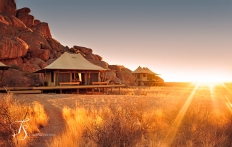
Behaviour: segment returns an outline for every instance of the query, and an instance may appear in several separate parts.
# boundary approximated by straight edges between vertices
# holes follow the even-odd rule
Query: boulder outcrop
[[[23,61],[21,57],[17,57],[19,58],[11,59],[0,60],[0,62],[4,63],[6,65],[10,66],[14,66],[17,67],[15,66],[19,67],[22,63],[23,65]]]
[[[27,51],[28,51],[28,45],[21,39],[17,37],[10,35],[8,35],[0,34],[0,60],[8,59],[12,59],[21,57],[25,55],[26,55]]]
[[[1,22],[0,23],[0,30],[1,34],[12,35],[18,34],[19,32],[19,30],[14,27]]]
[[[22,71],[10,68],[11,69],[6,70],[4,74],[4,77],[0,83],[1,88],[3,86],[13,87],[16,86],[27,86],[25,87],[29,86],[33,86],[41,84],[40,77],[39,79],[39,74],[34,74],[22,72]],[[1,75],[1,70],[0,73]]]
[[[0,22],[1,22],[7,25],[12,26],[19,30],[22,30],[26,28],[26,25],[20,20],[14,16],[4,12],[0,12]]]
[[[92,54],[93,53],[92,49],[80,46],[73,46],[74,49],[78,50],[86,55],[88,54]]]
[[[44,22],[42,22],[38,23],[38,24],[31,27],[32,30],[35,31],[39,32],[41,34],[45,37],[48,38],[48,37],[52,38],[52,36],[50,32],[50,29],[48,23]]]
[[[52,50],[51,46],[50,46],[45,37],[41,34],[37,32],[21,32],[19,35],[19,37],[27,43],[29,47],[28,51],[30,55],[30,57],[35,57],[43,59],[41,60],[47,61],[49,59],[50,55],[50,50]]]
[[[89,61],[94,64],[106,69],[108,69],[108,63],[104,61],[102,61],[91,59],[86,59]]]
[[[124,68],[124,66],[118,65],[109,65],[109,68],[113,70],[120,71],[121,71],[122,68]]]
[[[38,65],[34,64],[26,63],[22,63],[24,64],[20,65],[20,70],[26,72],[30,72],[28,73],[34,72],[41,69]]]
[[[16,12],[16,4],[15,0],[0,0],[0,12],[5,12],[14,16],[15,16]]]
[[[108,71],[107,73],[106,71],[106,80],[109,80],[114,81],[116,77],[116,73],[112,71]]]
[[[127,86],[137,86],[136,77],[133,76],[131,72],[127,71],[120,71],[116,72],[117,77],[123,82],[121,83],[123,83]]]
[[[30,27],[34,25],[34,16],[33,16],[29,14],[31,11],[29,8],[25,7],[24,8],[18,9],[16,12],[16,17],[22,21],[27,27]]]
[[[37,24],[41,23],[41,21],[37,19],[34,20],[34,25],[38,25]]]

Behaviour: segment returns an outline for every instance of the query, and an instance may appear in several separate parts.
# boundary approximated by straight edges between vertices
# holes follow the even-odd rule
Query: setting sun
[[[220,76],[216,75],[218,76],[214,75],[216,76],[208,75],[203,75],[205,76],[200,76],[196,78],[195,82],[202,83],[222,83],[228,81],[225,76]]]
[[[231,82],[231,78],[228,73],[223,73],[217,72],[219,73],[211,72],[201,72],[201,73],[194,71],[186,72],[188,73],[179,71],[176,75],[175,73],[175,75],[169,72],[166,72],[160,75],[165,81],[166,82],[185,82],[202,83],[218,83]]]
[[[201,76],[196,77],[194,81],[193,82],[193,83],[203,86],[211,86],[209,87],[222,84],[226,82],[229,82],[229,78],[228,80],[227,76],[217,75],[209,75],[211,74],[207,75]]]

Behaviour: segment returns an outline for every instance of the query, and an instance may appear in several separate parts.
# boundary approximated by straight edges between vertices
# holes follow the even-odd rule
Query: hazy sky
[[[232,81],[232,0],[16,0],[17,8],[28,7],[31,9],[31,13],[35,18],[48,23],[53,37],[59,41],[64,45],[71,47],[74,45],[85,46],[93,49],[94,53],[102,56],[103,60],[111,64],[123,65],[131,70],[135,70],[138,66],[147,67],[153,71],[160,74],[165,81],[172,81],[221,80],[227,80]]]

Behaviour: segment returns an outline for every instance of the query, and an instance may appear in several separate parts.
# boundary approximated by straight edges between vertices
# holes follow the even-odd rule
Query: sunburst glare
[[[196,91],[199,86],[198,83],[194,88],[191,93],[188,97],[186,101],[179,112],[176,118],[172,127],[167,134],[163,142],[163,146],[170,146],[173,141],[175,137],[179,127],[185,115],[186,111],[187,111],[190,104]]]

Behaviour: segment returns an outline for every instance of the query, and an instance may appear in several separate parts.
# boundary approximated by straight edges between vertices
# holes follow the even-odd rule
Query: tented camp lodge
[[[138,84],[139,85],[141,86],[146,85],[152,85],[156,82],[157,82],[156,76],[160,74],[157,74],[152,71],[148,68],[147,67],[143,67],[143,68],[139,66],[136,70],[131,73],[137,78]]]
[[[120,92],[120,88],[125,86],[124,84],[116,85],[109,85],[108,86],[109,82],[104,80],[107,78],[105,77],[107,69],[101,67],[93,64],[87,60],[79,53],[77,54],[65,52],[57,59],[52,63],[44,68],[33,73],[44,73],[39,76],[43,77],[43,85],[34,86],[16,87],[7,87],[7,92],[14,93],[34,93],[53,92],[59,90],[61,94],[63,90],[68,93],[75,91],[75,93],[79,93],[79,89],[82,89],[83,92],[94,92],[97,90],[104,93],[106,88],[106,92],[108,95],[108,89],[110,88],[112,93],[112,88],[119,88],[119,94]],[[4,70],[10,68],[1,63],[0,64],[0,70]],[[5,91],[6,89],[0,87],[0,91]]]
[[[93,64],[87,60],[79,53],[77,54],[65,52],[57,59],[54,62],[47,66],[43,69],[36,72],[37,73],[41,73],[41,72],[45,74],[45,79],[44,79],[46,87],[47,86],[54,86],[61,85],[66,83],[70,83],[79,85],[92,85],[93,82],[98,82],[102,81],[102,80],[100,76],[100,72],[103,72],[107,70],[99,66]]]

